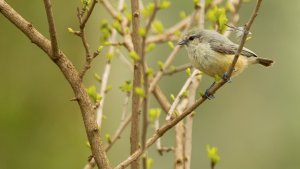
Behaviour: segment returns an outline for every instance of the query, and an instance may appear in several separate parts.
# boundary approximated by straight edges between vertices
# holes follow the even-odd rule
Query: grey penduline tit
[[[226,73],[232,62],[239,45],[234,43],[224,36],[215,31],[211,30],[198,29],[194,29],[184,34],[183,39],[177,45],[184,45],[188,53],[190,59],[193,66],[209,76],[214,77],[218,76],[224,78]],[[250,50],[244,47],[240,55],[233,71],[232,76],[233,77],[237,75],[243,71],[249,64],[257,64],[257,63],[266,67],[271,66],[274,62],[273,60],[262,58]]]

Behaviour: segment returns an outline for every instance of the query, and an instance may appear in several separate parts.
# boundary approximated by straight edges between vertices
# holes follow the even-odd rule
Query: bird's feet
[[[207,89],[204,94],[204,98],[205,97],[209,100],[213,99],[216,97],[208,91],[210,90],[208,89]]]
[[[225,72],[222,77],[223,80],[229,83],[231,83],[231,79],[228,74],[229,73]]]

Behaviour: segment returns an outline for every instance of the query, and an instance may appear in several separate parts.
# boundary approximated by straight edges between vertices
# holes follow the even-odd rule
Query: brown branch
[[[165,75],[172,75],[176,73],[184,71],[188,68],[190,68],[193,66],[189,63],[188,63],[174,67],[170,66],[172,67],[162,73]]]
[[[178,23],[172,27],[168,29],[162,34],[154,35],[147,37],[146,43],[164,43],[164,42],[177,39],[178,38],[174,38],[174,34],[179,31],[185,29],[188,25],[190,21],[191,17],[192,16],[189,16],[182,20]]]
[[[175,161],[174,168],[177,169],[184,169],[185,154],[184,153],[185,138],[185,134],[184,121],[182,120],[175,125],[175,147],[174,151],[175,157]],[[181,114],[187,106],[188,104],[188,99],[186,98],[182,99],[179,105],[177,107],[178,113]]]
[[[51,0],[44,0],[44,3],[47,16],[49,29],[50,36],[52,49],[52,58],[53,58],[57,59],[56,58],[60,57],[59,53],[59,49],[57,40],[56,35],[56,31],[54,21],[52,9]]]
[[[200,105],[207,100],[207,96],[202,96],[202,97],[196,100],[194,104],[187,108],[183,113],[173,120],[169,121],[153,134],[153,136],[148,139],[146,146],[147,148],[151,146],[158,138],[162,136],[169,130],[173,127],[180,121],[190,114]],[[239,55],[242,49],[244,44],[247,37],[247,33],[248,33],[253,22],[258,13],[259,8],[262,1],[263,0],[257,0],[257,3],[254,11],[249,20],[245,26],[245,31],[243,35],[243,37],[238,49],[237,54],[236,52],[235,57],[236,59]],[[127,167],[130,163],[138,158],[145,150],[139,149],[124,161],[122,162],[116,167],[113,169],[123,169]],[[215,84],[217,85],[212,86],[208,92],[211,94],[213,94],[227,82],[228,81],[223,79],[218,83]],[[230,70],[235,66],[235,62],[233,60],[233,62],[229,69]],[[232,72],[229,71],[228,75],[230,76]]]
[[[135,61],[134,65],[133,80],[133,85],[132,106],[132,113],[131,128],[131,132],[130,139],[131,149],[130,153],[132,154],[139,149],[139,141],[140,133],[139,124],[140,114],[139,116],[140,108],[140,96],[134,91],[136,87],[140,87],[141,85],[142,72],[143,62],[141,61]],[[131,4],[132,20],[132,41],[134,49],[138,56],[142,56],[141,39],[141,38],[138,33],[139,32],[140,22],[140,21],[139,0],[131,0]],[[139,169],[139,158],[138,158],[133,161],[132,160],[131,168],[134,169]]]
[[[97,2],[97,0],[92,0],[92,3],[90,8],[87,13],[84,17],[84,19],[83,17],[80,25],[80,28],[84,28],[93,11],[95,6]]]
[[[32,24],[27,21],[12,8],[4,1],[0,0],[0,12],[9,20],[19,29],[35,44],[45,52],[59,68],[72,88],[78,103],[80,107],[84,124],[93,155],[95,158],[98,167],[101,168],[110,169],[109,161],[103,147],[99,129],[95,121],[95,117],[93,107],[88,95],[85,90],[78,72],[70,60],[66,56],[62,51],[60,57],[56,59],[52,57],[52,49],[51,42],[35,29]]]
[[[121,19],[120,16],[123,18],[123,17],[120,12],[119,12],[111,5],[110,1],[106,0],[99,0],[99,2],[103,4],[103,5],[111,15],[113,18],[117,20]]]
[[[191,164],[192,146],[192,138],[193,120],[193,114],[191,114],[187,116],[185,123],[185,137],[184,154],[185,154],[184,167],[185,169],[189,169],[191,168]],[[197,88],[198,88],[201,78],[202,80],[202,75],[199,75],[192,79],[192,82],[189,88],[188,97],[188,103],[187,107],[189,107],[193,105],[195,101]]]

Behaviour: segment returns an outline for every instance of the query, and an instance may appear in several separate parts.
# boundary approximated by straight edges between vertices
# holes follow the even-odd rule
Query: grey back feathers
[[[219,53],[223,54],[227,54],[234,55],[239,47],[240,46],[234,43],[226,37],[215,31],[211,30],[197,29],[193,29],[185,34],[184,37],[184,38],[187,42],[186,41],[187,44],[194,40],[199,41],[196,43],[209,43],[211,49]],[[257,57],[257,55],[255,53],[248,49],[244,47],[242,51],[241,50],[241,55],[243,55],[247,57]]]

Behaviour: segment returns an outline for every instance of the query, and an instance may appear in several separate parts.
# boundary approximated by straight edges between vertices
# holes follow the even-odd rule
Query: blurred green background
[[[192,168],[209,169],[209,161],[206,155],[206,144],[210,144],[219,148],[221,160],[216,168],[231,169],[256,169],[260,168],[281,169],[299,169],[300,149],[300,99],[299,56],[300,22],[297,21],[300,15],[300,1],[264,0],[260,12],[252,28],[253,38],[245,45],[261,56],[274,59],[276,63],[273,67],[266,69],[260,66],[252,66],[241,75],[221,89],[216,95],[216,99],[208,101],[198,108],[194,121]],[[90,152],[86,145],[86,137],[78,105],[74,102],[69,101],[73,96],[70,86],[57,68],[41,50],[34,45],[17,29],[10,22],[0,15],[0,159],[0,169],[6,169],[27,168],[32,169],[42,168],[46,169],[59,168],[82,168],[86,162]],[[79,38],[67,32],[68,26],[77,29],[76,7],[80,6],[80,1],[65,1],[53,0],[53,6],[60,46],[77,67],[81,68],[84,58],[84,51]],[[130,72],[124,64],[118,59],[114,59],[112,63],[113,68],[109,82],[114,89],[107,95],[105,108],[105,118],[102,129],[103,133],[113,133],[117,127],[120,120],[124,93],[120,92],[118,88],[122,82],[131,78]],[[43,1],[26,1],[8,0],[7,2],[35,26],[41,32],[48,37],[48,30],[44,8]],[[102,18],[109,18],[102,7],[98,4],[86,30],[91,49],[96,49],[100,42],[99,24]],[[192,11],[192,2],[183,3],[179,0],[174,0],[171,7],[158,15],[167,28],[179,20],[178,12],[181,10]],[[108,154],[112,165],[116,165],[127,157],[129,152],[129,138],[127,129],[121,140],[114,146]],[[172,93],[176,94],[187,78],[184,72],[171,77],[167,77],[160,81],[162,88],[168,95]],[[173,154],[169,153],[161,157],[152,147],[149,156],[155,160],[153,168],[162,169],[173,169]],[[94,73],[102,74],[105,61],[104,56],[100,55],[93,63],[93,67],[86,76],[85,82],[86,86],[97,84],[93,77]],[[156,60],[165,60],[170,50],[166,45],[162,45],[148,56],[155,66]],[[249,17],[255,5],[255,0],[242,5],[240,26],[244,24]],[[164,145],[174,145],[174,134],[171,130],[162,139]],[[174,62],[175,65],[188,62],[185,51],[181,50]],[[204,90],[213,80],[205,76],[199,90]],[[158,107],[156,101],[152,100],[151,107]],[[149,133],[154,131],[150,128]]]

